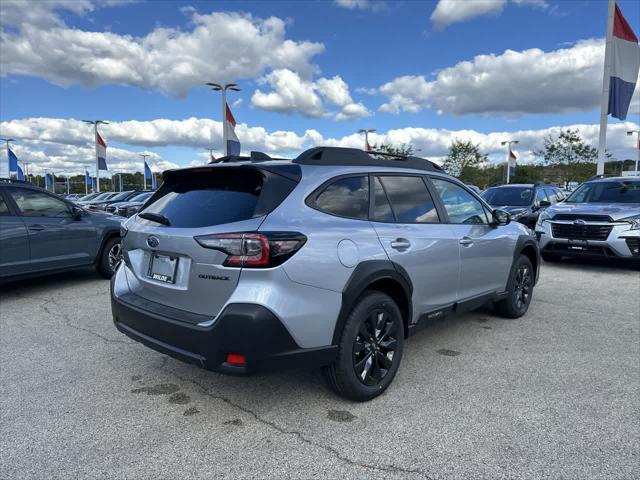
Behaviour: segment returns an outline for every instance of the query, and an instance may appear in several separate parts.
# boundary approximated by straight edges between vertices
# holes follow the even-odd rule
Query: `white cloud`
[[[496,15],[502,12],[507,0],[475,0],[471,1],[449,0],[439,0],[437,5],[430,18],[434,25],[438,29],[443,29],[452,24],[468,20],[483,15]]]
[[[228,12],[214,12],[210,14],[192,13],[192,30],[157,27],[143,38],[106,32],[90,32],[68,27],[53,13],[54,8],[74,9],[75,13],[81,14],[92,9],[93,5],[85,0],[55,0],[50,8],[46,2],[35,4],[33,15],[28,15],[15,25],[14,12],[29,12],[28,8],[12,9],[1,20],[9,25],[18,26],[18,31],[5,29],[0,32],[0,68],[3,75],[14,74],[37,76],[61,86],[80,85],[90,88],[110,84],[134,86],[180,96],[208,81],[219,82],[253,77],[263,74],[265,70],[288,67],[308,77],[318,70],[311,62],[312,57],[324,51],[324,44],[305,41],[293,41],[285,38],[285,21],[275,17],[263,19],[247,14]],[[48,28],[42,28],[47,11],[51,14]],[[25,6],[13,0],[13,4]]]
[[[274,91],[265,93],[257,89],[254,93],[251,100],[253,105],[258,108],[265,110],[288,114],[299,113],[308,117],[321,117],[325,114],[321,98],[315,93],[315,85],[311,81],[304,79],[297,73],[288,69],[278,69],[268,74],[263,81],[268,84]]]
[[[383,0],[335,0],[334,3],[338,6],[346,9],[353,10],[369,10],[378,11],[385,8],[386,4]]]
[[[165,120],[116,122],[103,126],[101,132],[108,144],[108,162],[111,172],[124,171],[135,171],[140,169],[138,153],[128,147],[141,147],[153,155],[152,160],[158,171],[178,165],[202,164],[206,155],[204,149],[221,145],[221,122],[205,119],[190,118],[182,120]],[[41,171],[46,168],[64,173],[80,173],[84,167],[93,165],[94,153],[91,130],[81,121],[70,119],[35,118],[0,122],[0,137],[12,137],[20,140],[13,147],[20,160],[32,162],[31,171]],[[480,145],[481,150],[495,160],[504,159],[504,148],[499,143],[507,138],[520,140],[518,154],[523,161],[534,160],[533,151],[541,147],[546,136],[559,134],[561,128],[578,129],[587,143],[597,147],[599,125],[579,125],[557,126],[536,130],[484,133],[473,130],[456,130],[409,127],[371,134],[370,143],[406,144],[421,150],[420,155],[436,160],[444,158],[453,139],[469,140]],[[256,150],[279,156],[291,157],[310,147],[322,145],[362,148],[362,135],[355,133],[338,138],[326,137],[316,130],[308,130],[301,134],[290,131],[268,131],[264,128],[238,124],[237,130],[244,152]],[[608,126],[608,150],[617,158],[636,158],[635,141],[626,135],[627,130],[638,129],[638,123],[620,122]],[[200,149],[201,154],[186,154],[187,158],[162,158],[150,149],[168,145]],[[125,144],[127,148],[114,148],[114,143]],[[6,162],[0,162],[1,167],[6,169]]]
[[[430,18],[436,29],[441,30],[452,24],[466,21],[480,16],[493,15],[499,15],[504,9],[508,0],[439,0],[437,5]],[[546,0],[510,0],[518,6],[532,6],[544,10],[548,9],[549,5]]]
[[[537,48],[521,51],[506,50],[502,55],[479,55],[470,61],[464,61],[438,72],[434,80],[430,81],[423,76],[402,76],[381,86],[378,90],[389,99],[379,110],[393,113],[414,112],[427,108],[446,114],[457,115],[469,114],[515,116],[527,114],[550,113],[570,113],[597,109],[600,104],[604,40],[582,40],[571,47],[545,52]]]
[[[362,103],[354,103],[349,91],[349,87],[340,76],[336,75],[332,78],[321,78],[315,81],[304,79],[297,73],[288,69],[282,69],[271,72],[261,81],[267,84],[273,89],[270,93],[256,89],[251,100],[254,107],[266,110],[289,114],[298,113],[307,117],[317,118],[331,115],[326,110],[321,98],[341,109],[334,117],[338,121],[365,117],[371,114]]]

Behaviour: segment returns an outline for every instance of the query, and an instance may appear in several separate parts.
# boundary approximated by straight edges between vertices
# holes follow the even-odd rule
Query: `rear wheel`
[[[329,385],[336,393],[352,400],[363,401],[372,399],[384,392],[393,380],[398,369],[402,357],[404,341],[404,332],[402,316],[398,307],[389,296],[380,292],[372,291],[364,294],[350,313],[343,330],[336,359],[333,364],[323,368],[323,374]]]
[[[111,278],[115,272],[122,258],[121,240],[120,237],[112,237],[106,241],[101,252],[97,268],[98,272],[105,278]]]
[[[499,314],[507,318],[518,318],[524,315],[527,311],[531,302],[534,284],[534,272],[530,259],[524,255],[520,255],[514,263],[510,275],[507,287],[507,297],[495,304],[496,309]]]

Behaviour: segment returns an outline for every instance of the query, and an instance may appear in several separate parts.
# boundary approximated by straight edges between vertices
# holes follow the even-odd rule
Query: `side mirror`
[[[507,225],[511,222],[511,218],[509,213],[505,211],[496,209],[492,211],[493,221],[493,226],[502,226]]]
[[[72,209],[72,217],[76,220],[80,220],[83,214],[83,209],[77,206],[73,206]]]
[[[539,203],[539,207],[542,208],[546,208],[550,206],[551,206],[551,202],[545,200],[541,200]]]

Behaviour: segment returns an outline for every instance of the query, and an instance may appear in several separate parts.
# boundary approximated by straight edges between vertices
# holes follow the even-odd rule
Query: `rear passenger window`
[[[9,211],[7,205],[1,195],[0,198],[0,216],[5,216],[9,215]]]
[[[326,213],[343,217],[358,219],[368,219],[369,195],[368,176],[351,176],[337,179],[331,183],[321,191],[311,203],[313,207]]]
[[[439,217],[433,201],[424,181],[421,177],[413,176],[381,176],[380,180],[391,205],[392,210],[397,223],[439,223]]]
[[[451,182],[435,178],[430,178],[443,203],[449,217],[450,224],[487,224],[488,220],[486,212],[481,203],[472,195],[463,188]]]
[[[379,178],[375,176],[374,183],[374,205],[372,219],[373,220],[381,222],[388,222],[393,223],[395,220],[389,201]]]

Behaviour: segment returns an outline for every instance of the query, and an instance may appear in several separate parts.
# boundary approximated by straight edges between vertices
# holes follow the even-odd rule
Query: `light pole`
[[[143,190],[146,190],[146,159],[151,155],[149,154],[139,154],[143,159]]]
[[[508,145],[507,152],[507,166],[506,179],[506,183],[509,184],[510,178],[510,165],[509,165],[511,158],[512,154],[511,145],[513,144],[517,144],[520,142],[517,140],[506,140],[501,142],[501,146]]]
[[[215,159],[213,152],[214,152],[214,148],[207,148],[208,152],[209,150],[210,155],[209,159],[209,163],[213,163],[213,162]]]
[[[223,148],[224,156],[227,156],[228,153],[227,142],[226,115],[227,106],[226,97],[226,90],[238,91],[242,90],[234,83],[228,83],[223,86],[223,85],[216,83],[206,83],[206,85],[210,86],[213,91],[221,91],[222,95],[222,114],[221,121],[222,119],[223,139]]]
[[[364,133],[365,139],[365,146],[364,150],[368,152],[371,151],[371,148],[368,141],[368,134],[371,133],[376,132],[376,129],[361,129],[357,132],[361,134]]]
[[[627,131],[627,136],[631,136],[635,133],[638,137],[636,145],[637,149],[637,155],[635,165],[635,174],[636,176],[640,175],[639,169],[640,157],[640,130],[629,130],[631,131]]]
[[[97,129],[99,124],[108,124],[108,122],[101,120],[83,120],[83,122],[94,125],[94,135],[95,149],[96,171],[96,188],[97,192],[100,192],[100,179],[99,175],[98,142],[98,131]]]

